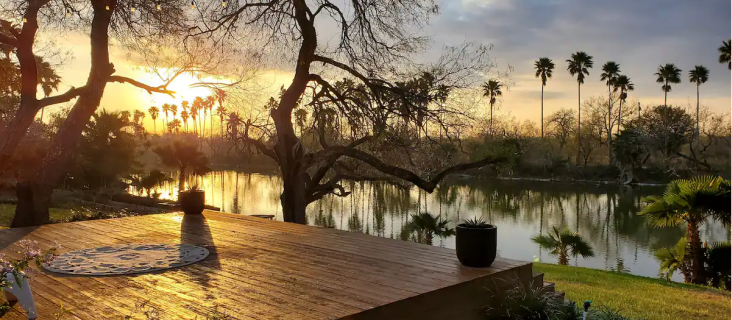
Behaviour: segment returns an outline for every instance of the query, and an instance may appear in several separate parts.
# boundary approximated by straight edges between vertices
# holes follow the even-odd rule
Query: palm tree
[[[608,61],[602,66],[601,80],[606,82],[608,89],[608,124],[607,128],[608,154],[608,163],[611,164],[613,163],[612,154],[612,95],[611,88],[614,86],[618,76],[619,76],[620,70],[619,64],[613,61]]]
[[[188,110],[186,110],[184,109],[181,113],[181,118],[183,121],[184,132],[187,131],[187,123],[189,116]]]
[[[58,90],[58,87],[61,81],[61,77],[58,75],[49,62],[43,60],[43,58],[39,56],[35,56],[36,65],[37,67],[38,83],[41,87],[44,94],[44,97],[48,97],[54,90]],[[45,108],[42,107],[41,110],[40,121],[43,122],[44,112]]]
[[[681,82],[680,76],[681,70],[671,63],[666,63],[668,64],[660,66],[655,74],[657,77],[657,83],[663,83],[662,89],[664,92],[664,106],[667,106],[667,93],[671,91],[671,87],[669,83],[677,84]]]
[[[133,114],[134,123],[137,124],[141,125],[146,115],[143,111],[139,110],[135,110],[134,109]]]
[[[167,126],[168,120],[168,114],[170,111],[170,104],[165,103],[165,104],[162,105],[162,110],[165,116],[165,124],[163,125]]]
[[[194,102],[190,109],[190,113],[189,114],[193,122],[194,129],[194,133],[196,133],[198,132],[197,127],[197,123],[196,118],[197,120],[197,115],[199,107],[196,103],[195,100]]]
[[[213,108],[216,103],[217,99],[217,97],[213,95],[210,95],[206,97],[206,109],[208,110],[209,118],[209,137],[213,139]]]
[[[689,81],[696,84],[697,88],[697,97],[696,118],[697,122],[696,131],[697,140],[699,137],[700,128],[699,123],[700,99],[699,89],[700,85],[708,81],[709,74],[709,70],[705,67],[701,65],[697,65],[696,67],[689,72]]]
[[[581,115],[581,86],[584,82],[584,78],[589,75],[589,71],[593,66],[593,57],[582,51],[571,54],[571,59],[567,59],[568,65],[567,71],[568,70],[571,76],[577,76],[578,90],[578,116],[577,139],[577,143],[579,147],[580,141]],[[580,149],[578,146],[576,163],[579,163]]]
[[[198,148],[196,144],[189,141],[182,140],[173,142],[173,144],[155,148],[153,151],[159,156],[161,161],[164,165],[177,168],[179,171],[178,191],[183,191],[185,187],[185,182],[188,171],[196,175],[202,175],[210,171],[208,164],[208,159]],[[174,122],[179,120],[175,118]]]
[[[691,179],[674,180],[668,184],[662,196],[646,197],[643,201],[647,204],[639,214],[647,217],[649,224],[659,227],[668,227],[686,223],[687,227],[687,237],[689,241],[692,265],[692,277],[691,282],[703,285],[706,281],[704,270],[705,259],[699,231],[700,227],[711,218],[721,221],[725,226],[730,224],[730,182],[720,177],[706,176],[699,176]]]
[[[558,256],[558,265],[568,265],[570,254],[575,257],[579,255],[585,258],[594,256],[594,252],[589,243],[585,240],[577,233],[571,232],[568,228],[564,228],[561,232],[554,226],[553,230],[545,235],[540,234],[531,239],[542,248],[549,250],[550,254]]]
[[[177,115],[178,110],[178,106],[174,104],[173,103],[170,107],[170,111],[172,115],[172,116],[174,119]]]
[[[543,57],[536,61],[535,62],[535,68],[536,72],[535,75],[537,78],[541,78],[542,83],[541,120],[541,133],[542,139],[544,136],[544,128],[545,130],[544,121],[544,87],[546,86],[547,80],[551,78],[553,70],[555,66],[552,60],[547,57]]]
[[[417,232],[417,242],[424,243],[429,245],[433,245],[433,239],[435,235],[442,238],[450,236],[454,234],[454,229],[447,227],[448,221],[443,219],[440,217],[436,217],[426,212],[418,214],[411,215],[411,221],[406,225],[408,232]]]
[[[179,119],[174,119],[166,124],[170,133],[174,133],[172,132],[178,133],[180,132],[181,122]]]
[[[220,124],[221,136],[223,140],[224,134],[224,119],[227,114],[227,112],[225,108],[221,105],[216,109],[216,112],[220,119]]]
[[[502,85],[496,80],[490,80],[483,84],[483,97],[490,97],[490,122],[489,129],[492,135],[493,129],[493,107],[496,101],[496,97],[502,96],[502,92],[501,89]]]
[[[303,108],[300,108],[295,111],[295,120],[296,124],[300,129],[300,135],[302,138],[303,132],[303,130],[307,120],[307,116],[308,114],[307,110]]]
[[[219,109],[226,110],[223,106],[223,104],[226,99],[227,95],[226,91],[222,89],[216,88],[214,94],[219,104]],[[219,113],[219,116],[223,119],[222,113]],[[222,133],[223,131],[223,121],[222,123]],[[222,135],[222,140],[223,138],[223,133]]]
[[[662,248],[655,251],[654,256],[660,263],[659,270],[663,275],[664,273],[669,281],[676,271],[680,271],[684,277],[686,283],[689,283],[691,279],[691,269],[689,255],[688,251],[689,251],[688,243],[686,238],[682,237],[673,248]]]
[[[234,112],[230,112],[227,121],[227,131],[230,135],[231,137],[236,138],[238,135],[238,128],[242,121],[238,114]]]
[[[614,91],[620,90],[620,101],[618,121],[618,131],[622,130],[621,129],[622,121],[622,108],[623,104],[627,98],[628,92],[634,90],[634,85],[628,76],[624,75],[619,75],[615,81],[614,87]]]
[[[732,40],[726,40],[728,41],[723,41],[723,45],[718,48],[719,54],[719,62],[728,64],[728,69],[732,69],[732,64],[731,60],[730,47]]]
[[[159,114],[159,110],[157,107],[153,106],[151,106],[148,110],[148,112],[150,115],[154,125],[154,134],[156,134],[156,120]]]

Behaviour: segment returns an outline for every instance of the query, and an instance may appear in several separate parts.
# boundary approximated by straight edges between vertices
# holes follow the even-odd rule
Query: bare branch
[[[170,82],[170,81],[164,85],[159,86],[155,87],[151,86],[145,84],[130,78],[122,76],[117,76],[113,75],[108,78],[108,82],[127,83],[137,87],[146,90],[150,95],[154,92],[159,93],[164,93],[174,97],[175,91],[168,90],[167,86]]]

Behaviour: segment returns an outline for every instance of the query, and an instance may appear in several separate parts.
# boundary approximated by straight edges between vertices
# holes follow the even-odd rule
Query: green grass
[[[15,205],[7,204],[0,204],[0,229],[4,228],[8,228],[11,224],[14,215],[15,209]],[[62,221],[68,218],[73,215],[72,209],[68,208],[49,208],[51,221]]]
[[[637,319],[659,320],[674,319],[730,319],[730,293],[710,288],[700,286],[670,282],[664,280],[585,268],[534,263],[534,272],[543,272],[545,281],[555,283],[557,291],[565,292],[567,298],[575,301],[580,305],[586,300],[593,300],[593,306],[605,306],[615,309],[619,309],[623,315]]]

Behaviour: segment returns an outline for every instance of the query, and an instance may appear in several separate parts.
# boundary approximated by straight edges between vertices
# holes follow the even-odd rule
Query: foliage
[[[719,63],[725,63],[728,65],[728,69],[732,69],[732,61],[730,51],[730,44],[732,40],[726,40],[728,41],[723,41],[723,45],[718,48],[719,54]]]
[[[42,264],[53,260],[56,256],[56,252],[59,247],[58,243],[48,249],[44,250],[37,248],[37,241],[24,239],[17,242],[17,245],[23,249],[17,252],[23,256],[19,259],[9,259],[5,256],[0,256],[0,288],[7,287],[9,284],[6,278],[10,273],[14,277],[16,284],[20,285],[22,278],[28,276],[23,272],[28,269],[29,265],[33,263],[39,268],[41,268]]]
[[[156,147],[153,151],[159,156],[162,163],[167,166],[179,169],[179,191],[184,190],[186,178],[189,171],[195,175],[202,175],[210,171],[208,164],[208,159],[206,155],[200,151],[195,141],[191,141],[184,139],[179,139],[170,144]]]
[[[682,237],[674,247],[670,248],[663,248],[659,249],[654,252],[654,257],[660,262],[659,271],[669,280],[676,271],[680,271],[684,276],[685,282],[689,282],[691,278],[691,262],[688,243],[686,237]]]
[[[732,258],[732,251],[729,240],[725,242],[719,242],[713,243],[709,246],[706,247],[706,264],[707,269],[706,272],[709,279],[709,284],[714,287],[722,287],[729,291],[732,284],[730,272],[732,268],[731,262]]]
[[[561,231],[555,227],[553,227],[551,232],[545,235],[541,234],[531,239],[542,248],[549,250],[550,254],[558,256],[558,265],[567,265],[569,262],[569,256],[570,254],[575,257],[579,255],[583,257],[590,257],[594,256],[594,252],[589,243],[576,232],[572,232],[566,228]]]
[[[576,306],[574,302],[562,300],[553,293],[544,291],[540,288],[535,289],[518,286],[502,293],[494,295],[490,306],[485,309],[485,319],[492,320],[577,320],[581,319],[581,313]]]
[[[152,197],[152,190],[157,187],[162,185],[166,182],[173,180],[158,169],[152,169],[148,174],[141,178],[137,177],[130,177],[131,185],[135,187],[146,191],[148,197]]]
[[[639,214],[646,217],[650,225],[661,227],[675,226],[683,223],[687,224],[687,229],[691,259],[691,279],[686,279],[697,284],[703,284],[707,282],[705,267],[705,257],[699,233],[700,226],[707,222],[709,218],[719,221],[729,227],[730,222],[730,182],[720,177],[708,176],[700,176],[690,179],[674,180],[668,184],[663,195],[644,198],[646,205]]]
[[[488,226],[488,223],[482,218],[484,217],[475,217],[471,219],[466,219],[463,221],[463,225],[467,227],[481,227]]]
[[[411,215],[411,221],[405,226],[410,233],[415,232],[417,236],[416,238],[418,242],[432,245],[434,235],[442,238],[451,236],[455,232],[453,228],[448,228],[447,225],[450,222],[440,217],[436,217],[427,212],[416,214]]]
[[[647,144],[649,149],[661,153],[666,160],[678,154],[682,146],[692,142],[695,125],[693,118],[683,109],[679,107],[667,106],[660,105],[646,110],[640,120],[633,121],[630,126],[635,128],[640,133],[647,137]]]
[[[128,175],[137,164],[136,157],[136,149],[138,144],[134,136],[127,131],[133,124],[120,112],[110,112],[102,110],[93,115],[84,132],[79,148],[79,155],[74,182],[76,186],[94,189],[108,186],[118,181],[119,178]]]

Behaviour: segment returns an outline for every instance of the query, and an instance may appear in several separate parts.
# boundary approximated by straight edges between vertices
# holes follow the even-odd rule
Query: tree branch
[[[130,78],[122,76],[117,76],[113,75],[108,78],[108,82],[128,83],[132,85],[145,90],[150,94],[154,92],[159,93],[164,93],[174,97],[175,91],[168,90],[167,86],[170,82],[165,85],[155,87],[147,85]]]
[[[437,174],[430,180],[425,180],[414,173],[408,170],[384,163],[376,157],[372,155],[362,151],[345,147],[333,147],[336,151],[346,156],[359,160],[368,164],[375,169],[381,172],[410,182],[422,189],[428,192],[433,192],[438,183],[442,181],[447,175],[458,172],[480,167],[505,161],[507,158],[501,156],[497,157],[490,156],[476,162],[460,164],[443,170]]]
[[[87,88],[86,86],[78,88],[73,87],[66,92],[62,94],[50,97],[45,98],[38,101],[38,107],[41,108],[51,105],[57,104],[69,101],[79,96],[85,92]]]

